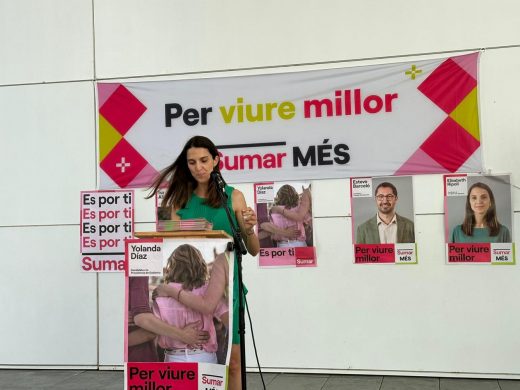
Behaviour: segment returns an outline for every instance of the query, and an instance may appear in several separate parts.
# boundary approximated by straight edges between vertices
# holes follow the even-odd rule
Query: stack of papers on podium
[[[157,231],[179,231],[188,230],[192,231],[203,230],[212,230],[213,224],[203,218],[197,219],[175,220],[159,220],[157,223]]]

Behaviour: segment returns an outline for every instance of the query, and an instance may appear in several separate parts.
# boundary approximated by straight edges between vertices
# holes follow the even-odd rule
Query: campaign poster
[[[123,272],[125,263],[125,240],[133,237],[134,190],[113,190],[111,191],[81,191],[80,222],[80,245],[81,255],[80,259],[82,272]]]
[[[513,233],[513,220],[510,175],[444,175],[445,219],[445,229],[447,260],[447,264],[515,264],[515,249],[512,241]]]
[[[311,182],[266,182],[254,184],[256,210],[258,221],[257,227],[260,244],[259,267],[315,267],[317,263],[316,254],[313,237]]]
[[[183,389],[226,390],[227,378],[232,338],[232,289],[227,288],[233,274],[233,252],[228,251],[229,238],[149,238],[128,240],[126,244],[127,267],[126,272],[125,359],[125,389]],[[155,296],[154,291],[160,284],[178,288],[178,296]],[[194,341],[194,331],[203,332],[205,339],[201,344]],[[188,295],[196,300],[201,307],[187,306]],[[213,294],[206,293],[211,283],[213,287]],[[191,333],[184,333],[189,329]]]
[[[380,264],[384,263],[403,264],[417,264],[417,251],[415,241],[415,232],[413,190],[413,182],[411,176],[403,176],[399,177],[367,177],[351,178],[350,182],[352,229],[354,248],[354,264]]]

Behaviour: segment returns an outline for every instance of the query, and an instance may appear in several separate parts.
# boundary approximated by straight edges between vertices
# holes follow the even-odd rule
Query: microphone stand
[[[239,300],[239,325],[238,330],[240,337],[241,374],[242,389],[247,390],[246,373],[245,339],[245,319],[244,296],[244,290],[242,274],[242,256],[248,253],[241,235],[239,227],[234,224],[228,204],[228,196],[223,187],[221,187],[219,183],[214,183],[216,184],[223,208],[225,209],[233,235],[233,240],[232,249],[234,249],[237,260],[238,290]]]

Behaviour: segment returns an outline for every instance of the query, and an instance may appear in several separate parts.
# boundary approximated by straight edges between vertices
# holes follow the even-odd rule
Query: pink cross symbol
[[[125,157],[122,157],[121,162],[115,164],[117,168],[120,168],[122,173],[125,173],[126,169],[126,168],[131,166],[131,164],[126,162],[125,159]]]

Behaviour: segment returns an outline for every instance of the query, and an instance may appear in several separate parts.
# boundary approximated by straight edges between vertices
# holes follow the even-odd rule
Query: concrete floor
[[[374,376],[277,373],[264,373],[264,379],[267,389],[272,390],[520,390],[520,380],[474,379],[466,379],[422,377]],[[63,390],[123,390],[123,371],[61,370],[0,370],[0,389],[5,390],[25,389],[38,390],[46,389]],[[248,373],[248,390],[259,390],[263,389],[259,373]]]

